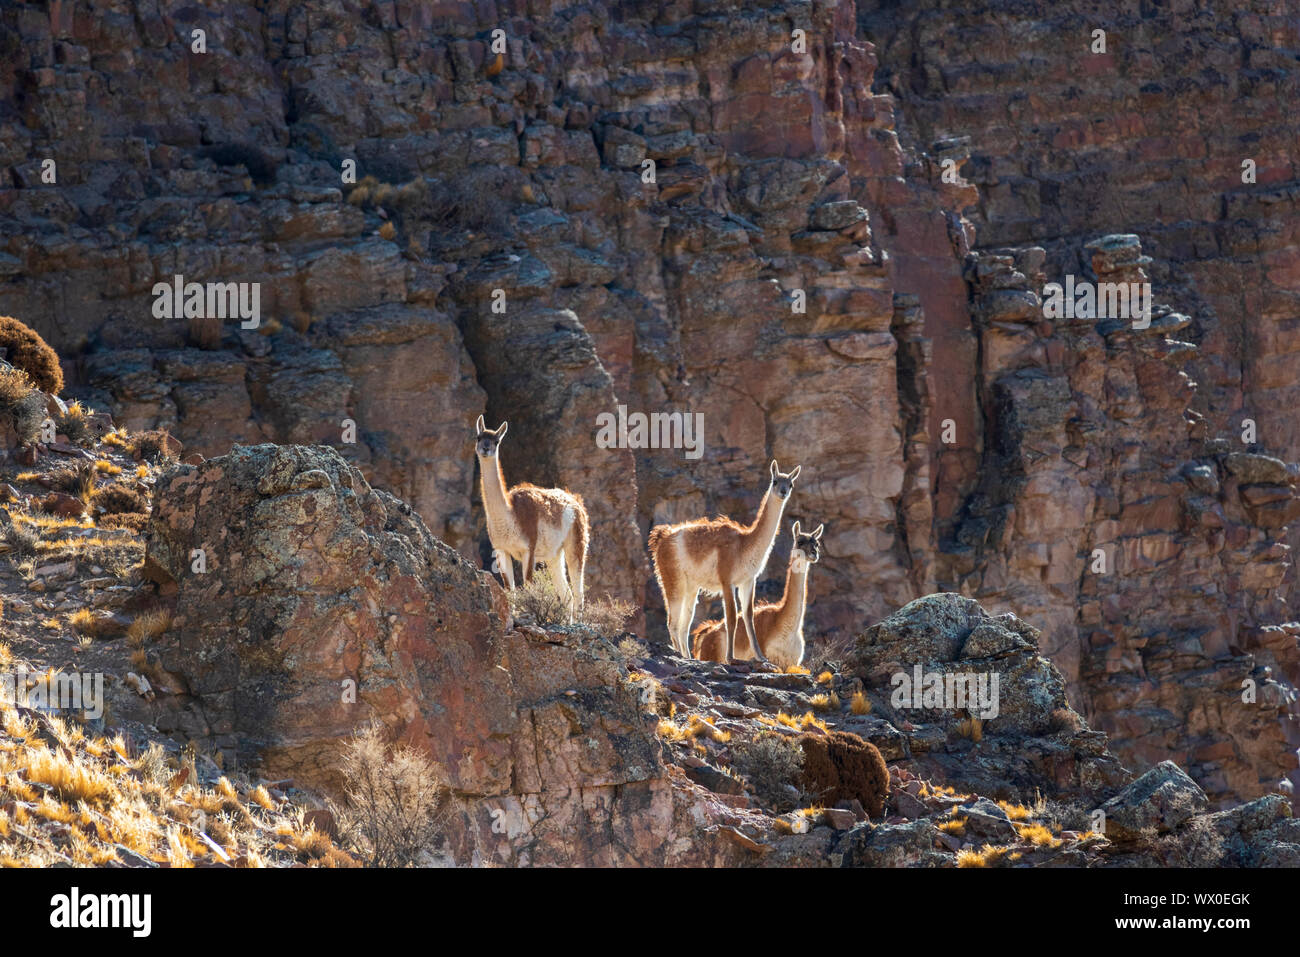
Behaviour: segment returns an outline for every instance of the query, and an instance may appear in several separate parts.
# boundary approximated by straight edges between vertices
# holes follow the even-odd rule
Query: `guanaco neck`
[[[785,635],[797,631],[801,626],[806,606],[806,588],[810,563],[803,559],[792,558],[788,568],[783,596],[776,612],[776,627],[773,632]]]
[[[485,510],[490,518],[511,518],[511,513],[504,476],[500,463],[500,458],[497,454],[491,458],[490,464],[480,457],[481,488]]]
[[[774,494],[773,488],[770,484],[763,498],[757,515],[753,524],[745,531],[746,551],[751,553],[759,551],[766,555],[770,550],[778,529],[785,500]]]

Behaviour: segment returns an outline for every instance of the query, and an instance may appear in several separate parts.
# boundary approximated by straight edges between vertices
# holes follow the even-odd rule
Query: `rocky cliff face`
[[[72,389],[134,428],[165,426],[207,456],[257,442],[330,444],[371,483],[411,503],[434,536],[481,565],[487,554],[469,430],[478,413],[513,423],[502,453],[508,479],[567,486],[585,496],[595,528],[588,591],[643,599],[652,636],[663,622],[642,546],[649,525],[718,511],[748,518],[763,492],[768,458],[805,467],[787,517],[826,523],[826,557],[812,577],[809,633],[841,637],[942,585],[1033,621],[1076,702],[1136,769],[1177,759],[1217,801],[1261,795],[1295,767],[1291,687],[1300,675],[1289,596],[1297,440],[1288,424],[1288,282],[1296,250],[1284,114],[1268,94],[1296,83],[1279,60],[1295,25],[1242,12],[1225,40],[1189,12],[1112,28],[1112,53],[1080,72],[1055,38],[1079,18],[1016,14],[1016,42],[1038,46],[1048,77],[992,68],[1023,61],[1024,49],[994,35],[977,61],[953,40],[968,16],[941,5],[910,12],[849,3],[498,5],[376,1],[351,8],[271,2],[237,17],[195,5],[120,2],[0,10],[0,165],[10,180],[0,192],[0,313],[21,316],[67,356]],[[1041,285],[1070,269],[1082,276],[1149,274],[1166,309],[1147,333],[1042,318]],[[261,327],[154,318],[152,287],[178,274],[193,282],[261,282]],[[628,411],[702,413],[705,450],[600,448],[596,415]],[[1260,166],[1257,186],[1238,184],[1243,140]],[[1172,56],[1168,36],[1200,44],[1202,59]],[[1084,244],[1105,233],[1141,235],[1094,251]],[[766,589],[779,592],[784,542],[771,562]],[[1257,443],[1240,442],[1242,417],[1257,420]],[[1258,704],[1240,703],[1244,678],[1259,686]],[[944,182],[944,159],[964,170],[965,181]],[[1111,117],[1117,90],[1131,109]]]
[[[1297,823],[1277,794],[1256,802],[1231,820],[1208,816],[1206,794],[1172,762],[1136,780],[1066,701],[1063,676],[1038,650],[1038,631],[1010,615],[990,617],[975,601],[944,593],[918,600],[859,635],[843,669],[789,674],[687,661],[650,651],[630,633],[605,638],[584,625],[545,629],[512,620],[501,587],[433,537],[405,504],[371,487],[332,450],[265,445],[172,470],[158,483],[147,539],[145,573],[172,614],[170,629],[149,649],[153,724],[271,778],[337,791],[337,754],[356,723],[377,716],[392,734],[431,755],[461,808],[442,849],[458,864],[950,866],[982,853],[986,863],[1104,865],[1142,863],[1288,864],[1297,861]],[[871,741],[892,766],[890,789],[868,817],[860,799],[846,798],[827,811],[771,766],[746,765],[746,750],[763,738],[827,740],[836,734]],[[938,700],[898,698],[896,676],[913,670],[999,676],[1006,689],[977,731]],[[1107,821],[1097,833],[1081,823],[1100,807]],[[1223,833],[1214,847],[1202,847],[1207,832]],[[208,558],[204,571],[194,571],[196,550]],[[790,812],[811,799],[820,809]]]

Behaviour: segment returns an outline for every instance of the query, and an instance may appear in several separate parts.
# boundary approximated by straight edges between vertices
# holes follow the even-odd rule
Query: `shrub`
[[[889,776],[883,757],[874,745],[849,732],[835,731],[826,735],[804,734],[797,739],[804,756],[800,784],[815,799],[832,806],[842,801],[857,799],[872,817],[882,817],[884,801],[888,794]]]
[[[534,572],[532,581],[508,593],[512,612],[515,617],[542,627],[557,625],[567,621],[568,611],[566,604],[562,602],[548,571]]]
[[[148,517],[142,514],[134,513],[110,513],[100,517],[96,524],[101,528],[122,528],[138,533],[143,533],[148,524]]]
[[[125,486],[114,484],[105,487],[96,492],[92,501],[93,505],[109,514],[148,514],[149,504],[145,497],[134,489]]]
[[[29,376],[21,370],[12,367],[0,365],[0,416],[7,420],[21,441],[32,442],[39,438],[41,425],[46,415],[46,400],[43,394],[34,387]]]
[[[736,746],[733,762],[736,771],[743,776],[756,797],[763,806],[779,813],[794,809],[800,802],[801,794],[797,784],[805,757],[796,741],[778,732],[763,732],[747,743]]]
[[[390,747],[384,742],[379,724],[374,723],[356,734],[344,751],[340,769],[343,775],[346,804],[332,808],[339,825],[340,844],[349,845],[372,867],[404,867],[416,864],[421,852],[432,848],[444,831],[454,807],[451,793],[427,757],[408,747]]]
[[[135,434],[127,448],[134,457],[153,464],[160,464],[165,461],[177,457],[172,450],[173,440],[165,430],[153,430]]]
[[[65,413],[58,414],[55,418],[56,432],[65,435],[72,444],[79,445],[89,445],[97,438],[96,431],[89,411],[79,401],[69,404]]]
[[[38,534],[29,526],[16,523],[10,523],[3,528],[4,542],[10,546],[10,556],[18,561],[35,555],[40,538]]]
[[[4,349],[4,358],[14,367],[26,373],[36,387],[48,393],[57,394],[63,389],[63,376],[58,356],[39,334],[15,318],[0,316],[0,349]]]
[[[422,217],[430,221],[438,231],[465,230],[475,232],[502,233],[508,224],[509,205],[506,197],[509,186],[508,180],[502,172],[493,168],[478,168],[458,175],[449,181],[435,181],[426,186],[426,194],[419,205]]]

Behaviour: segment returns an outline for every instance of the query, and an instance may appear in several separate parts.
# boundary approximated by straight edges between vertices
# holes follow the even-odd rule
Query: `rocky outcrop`
[[[688,10],[615,1],[535,10],[370,0],[346,9],[272,1],[237,17],[193,5],[77,2],[0,9],[0,315],[27,321],[64,355],[69,389],[132,428],[167,427],[205,456],[260,442],[330,444],[371,483],[409,502],[436,537],[482,568],[487,552],[468,428],[480,412],[515,425],[502,453],[509,480],[565,486],[584,496],[594,522],[588,589],[643,603],[651,637],[664,630],[639,531],[707,513],[753,516],[770,458],[805,466],[788,518],[826,524],[826,559],[811,583],[809,634],[840,640],[935,588],[959,591],[1035,624],[1075,703],[1135,770],[1177,760],[1218,804],[1265,794],[1296,768],[1294,582],[1296,429],[1289,423],[1296,342],[1288,330],[1297,245],[1285,147],[1292,118],[1274,105],[1297,82],[1272,8],[1213,18],[1174,9],[1108,23],[1110,53],[1085,53],[1092,12],[1033,4],[1007,9],[730,0]],[[1146,331],[1044,317],[1041,284],[1065,275],[1151,278],[1167,307]],[[152,288],[180,274],[189,282],[260,282],[260,326],[154,317]],[[599,447],[595,417],[618,408],[703,415],[704,450]],[[783,565],[779,548],[761,590],[779,595]],[[1257,162],[1257,184],[1238,184],[1246,151]],[[499,59],[487,47],[493,29],[507,36]],[[982,37],[976,62],[960,37]]]
[[[1138,837],[1236,830],[1238,859],[1282,863],[1290,853],[1285,805],[1240,819],[1207,818],[1203,791],[1171,763],[1134,782],[1065,699],[1060,674],[1036,649],[1037,632],[1010,615],[991,617],[973,601],[949,593],[922,598],[864,632],[854,649],[850,671],[789,674],[687,661],[650,652],[630,633],[615,643],[584,624],[549,630],[512,621],[501,588],[432,535],[408,506],[368,485],[358,470],[329,448],[263,445],[171,470],[157,482],[144,569],[160,601],[173,609],[170,629],[148,648],[155,726],[302,787],[338,790],[338,749],[355,728],[377,718],[392,736],[429,754],[462,813],[447,829],[444,851],[459,863],[594,865],[946,866],[991,844],[1010,860],[1106,865],[1110,853],[1133,855]],[[962,711],[941,700],[904,708],[887,674],[914,663],[924,670],[999,672],[994,711],[974,735],[956,724]],[[783,784],[752,776],[779,771],[779,764],[740,764],[740,751],[773,736],[795,752],[822,755],[787,783],[799,804],[798,782],[836,786],[867,799],[841,798],[830,808],[790,812],[767,803]],[[1044,798],[1078,816],[1102,807],[1111,840],[1067,829],[1047,842],[1023,821]]]

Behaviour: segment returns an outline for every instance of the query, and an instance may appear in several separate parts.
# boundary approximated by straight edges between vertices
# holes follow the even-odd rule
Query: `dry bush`
[[[429,851],[444,833],[455,806],[450,790],[440,778],[430,760],[410,747],[392,747],[385,743],[380,725],[373,723],[355,735],[344,751],[340,767],[344,780],[345,804],[330,807],[339,825],[339,844],[354,851],[371,867],[404,867],[416,865],[423,851]]]
[[[841,666],[847,661],[856,643],[855,637],[845,632],[840,632],[830,635],[818,635],[809,640],[804,661]],[[842,667],[835,670],[844,670]]]
[[[138,491],[129,487],[115,484],[107,486],[96,492],[92,500],[93,505],[109,514],[147,514],[149,510],[148,500]]]
[[[627,633],[626,623],[635,614],[636,608],[631,602],[606,596],[602,599],[587,601],[582,608],[577,611],[577,621],[595,632],[598,636],[609,639],[617,638]]]
[[[836,731],[826,735],[805,734],[797,742],[802,749],[804,758],[800,783],[803,789],[816,800],[830,806],[846,800],[858,799],[871,817],[882,817],[884,802],[889,792],[889,776],[883,756],[874,745],[851,733]]]
[[[509,224],[508,179],[501,171],[490,167],[469,170],[447,181],[434,181],[428,184],[422,201],[412,204],[417,215],[431,223],[437,232],[463,231],[497,233],[503,233]]]
[[[67,411],[56,415],[54,419],[57,433],[64,434],[73,445],[89,445],[98,437],[92,421],[90,417],[91,413],[79,402],[73,402],[67,406]]]
[[[39,534],[28,525],[15,522],[4,526],[3,531],[3,541],[10,546],[9,556],[16,562],[30,558],[37,553],[40,540]]]
[[[46,397],[34,387],[29,376],[21,370],[5,365],[0,365],[0,418],[7,419],[21,441],[32,442],[39,438],[41,425],[46,415]]]
[[[25,372],[35,386],[45,392],[57,395],[64,388],[63,376],[58,356],[40,335],[18,320],[11,317],[0,316],[0,348],[6,361],[16,368]]]
[[[151,430],[133,435],[127,450],[134,456],[142,460],[156,465],[175,458],[175,454],[170,451],[171,436],[164,430]]]
[[[733,762],[735,770],[743,777],[762,806],[778,813],[791,810],[799,805],[802,795],[797,783],[801,774],[804,760],[804,752],[795,740],[777,732],[762,732],[749,742],[735,746]]]
[[[97,526],[104,528],[117,528],[126,529],[138,533],[143,533],[148,523],[148,515],[133,513],[110,513],[102,516],[97,520]]]
[[[517,619],[543,627],[558,625],[568,621],[569,608],[560,598],[550,574],[546,571],[534,572],[532,581],[514,589],[508,593],[512,615]]]

